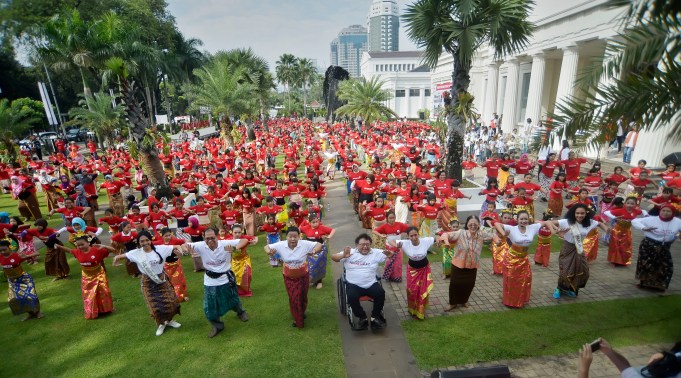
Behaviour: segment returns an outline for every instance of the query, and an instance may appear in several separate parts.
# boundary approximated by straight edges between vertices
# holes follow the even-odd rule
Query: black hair
[[[677,342],[669,352],[665,351],[661,352],[663,357],[652,362],[641,369],[641,374],[646,377],[663,378],[676,376],[677,374],[681,372],[681,354],[678,353],[681,349],[681,342]]]
[[[559,181],[559,177],[561,177],[561,175],[564,179],[565,178],[564,182],[566,182],[566,175],[564,172],[561,172],[557,173],[554,179],[554,181]]]
[[[153,237],[150,232],[146,230],[143,230],[139,232],[137,236],[137,240],[138,245],[140,244],[139,242],[141,237],[147,237],[150,241],[153,240]],[[152,242],[152,249],[155,250],[155,248]]]
[[[528,219],[529,217],[529,212],[525,210],[521,210],[516,213],[516,214],[519,220],[520,215],[523,214],[523,213],[528,215]]]
[[[35,226],[39,226],[44,228],[47,227],[48,223],[44,218],[38,218],[35,222]]]
[[[478,223],[481,223],[479,217],[475,215],[472,215],[468,216],[464,225],[464,229],[467,230],[468,230],[468,224],[471,219],[474,219],[478,221]]]
[[[498,187],[498,182],[496,178],[489,178],[487,184],[487,190],[491,190],[492,189],[491,184],[497,184],[497,189]]]
[[[371,243],[373,243],[373,241],[369,234],[365,233],[362,233],[355,238],[355,244],[360,244],[358,243],[362,240],[367,240]]]
[[[287,232],[286,230],[286,235],[287,235],[292,232],[296,232],[296,233],[300,234],[300,230],[296,227],[288,227]]]
[[[419,231],[418,227],[412,226],[411,226],[407,228],[406,233],[408,234],[412,231],[417,231],[417,232]]]
[[[8,249],[11,245],[11,242],[10,244],[9,240],[4,239],[0,239],[0,247],[8,247]]]
[[[569,224],[571,225],[576,223],[576,218],[575,214],[577,209],[581,208],[585,210],[586,214],[584,220],[580,223],[584,227],[589,227],[591,224],[591,219],[592,213],[588,206],[584,204],[579,203],[572,206],[565,215],[565,219],[567,219]]]
[[[612,207],[619,207],[623,206],[624,202],[624,198],[620,197],[617,197],[613,199],[612,203]]]
[[[673,189],[669,187],[665,187],[662,191],[662,193],[671,194],[673,194]]]
[[[599,169],[595,167],[592,167],[589,171],[589,173],[598,173],[599,171]]]
[[[159,234],[162,235],[166,234],[167,233],[172,232],[172,230],[168,227],[164,227],[160,229]]]

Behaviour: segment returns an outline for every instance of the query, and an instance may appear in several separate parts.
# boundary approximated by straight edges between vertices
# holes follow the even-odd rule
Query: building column
[[[497,98],[497,90],[499,71],[499,66],[496,61],[488,66],[487,85],[486,96],[484,100],[484,106],[483,123],[487,125],[493,114],[496,110]]]
[[[526,109],[525,119],[523,122],[528,118],[532,119],[533,124],[537,124],[538,121],[540,121],[542,116],[541,111],[542,95],[544,83],[546,63],[545,57],[543,53],[540,53],[533,56],[530,81],[527,106]]]
[[[502,123],[502,129],[504,133],[511,133],[516,125],[516,110],[518,106],[517,96],[518,98],[518,87],[519,65],[518,58],[513,57],[507,61],[508,65],[508,72],[504,97],[504,105]]]
[[[571,45],[563,49],[563,55],[556,98],[556,105],[563,104],[574,95],[575,83],[577,77],[577,73],[579,56],[578,45]],[[557,144],[560,145],[565,138],[564,132]],[[556,113],[560,113],[559,112],[556,106]]]

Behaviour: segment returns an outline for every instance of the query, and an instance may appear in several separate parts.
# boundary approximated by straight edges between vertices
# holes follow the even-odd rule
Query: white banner
[[[54,126],[58,125],[58,122],[52,108],[51,102],[45,85],[43,82],[38,82],[39,92],[40,92],[41,98],[49,125]]]

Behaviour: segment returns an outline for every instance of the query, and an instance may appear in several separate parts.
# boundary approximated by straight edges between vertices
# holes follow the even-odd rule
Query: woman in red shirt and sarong
[[[631,264],[632,250],[632,244],[631,221],[638,217],[648,215],[642,210],[637,205],[636,197],[627,197],[623,208],[613,209],[604,213],[607,217],[617,219],[611,230],[610,242],[608,248],[608,261],[617,266],[625,266]]]
[[[404,223],[396,221],[396,216],[394,212],[389,211],[386,214],[386,222],[373,230],[373,234],[377,236],[374,247],[378,249],[391,249],[387,245],[387,241],[393,241],[403,239],[409,226]],[[402,253],[394,253],[393,256],[387,259],[384,268],[383,279],[393,282],[402,282]],[[398,252],[393,247],[392,252]]]

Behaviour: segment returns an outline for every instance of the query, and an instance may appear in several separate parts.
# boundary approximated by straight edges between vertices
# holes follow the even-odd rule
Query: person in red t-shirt
[[[64,201],[64,206],[65,207],[51,210],[49,214],[51,216],[56,212],[57,212],[63,215],[65,225],[70,225],[74,217],[84,217],[87,213],[91,211],[91,207],[85,207],[75,206],[73,199],[67,197]]]
[[[551,184],[549,188],[550,190],[548,208],[554,216],[560,217],[562,213],[563,199],[562,195],[567,191],[568,185],[566,181],[566,177],[565,173],[557,173],[555,180]]]
[[[416,207],[416,210],[419,211],[420,215],[423,220],[419,232],[421,237],[434,237],[435,239],[438,229],[438,224],[437,220],[439,215],[442,210],[442,206],[437,203],[437,199],[433,194],[429,194],[426,203]]]
[[[113,210],[110,208],[105,210],[105,216],[100,218],[98,221],[98,224],[106,223],[109,227],[109,231],[113,234],[119,231],[119,227],[124,218],[120,217],[114,215]]]
[[[389,211],[386,215],[386,222],[373,230],[373,234],[377,236],[379,240],[376,240],[376,248],[383,249],[388,249],[394,252],[397,252],[397,250],[386,245],[386,241],[393,241],[406,238],[406,233],[409,227],[407,224],[401,222],[397,222],[395,212]],[[385,280],[393,282],[401,282],[403,269],[402,262],[403,257],[401,253],[394,253],[392,257],[388,258],[386,261],[382,278]]]
[[[566,175],[566,179],[569,186],[573,186],[579,177],[580,173],[581,165],[587,162],[587,159],[583,158],[577,158],[575,153],[576,152],[572,151],[568,153],[568,159],[560,161],[565,171]]]
[[[487,159],[481,166],[486,168],[486,175],[488,180],[492,178],[496,179],[498,175],[498,171],[501,166],[501,162],[498,158],[497,154],[493,153],[491,159]]]
[[[367,204],[363,213],[363,217],[368,217],[371,224],[373,230],[386,222],[386,213],[392,208],[385,204],[385,200],[381,197],[377,197],[373,202]]]
[[[641,201],[646,188],[649,186],[654,186],[654,184],[648,177],[648,172],[644,171],[641,171],[638,178],[630,178],[630,184],[632,191],[628,195],[632,194],[636,196],[638,205]]]
[[[132,231],[133,227],[131,223],[127,221],[123,221],[120,226],[121,230],[120,232],[115,234],[110,238],[113,247],[117,249],[117,254],[125,253],[138,248],[137,241],[138,232]],[[129,276],[137,277],[141,274],[135,262],[126,261],[126,269]]]
[[[27,315],[23,320],[42,317],[39,301],[35,288],[35,284],[31,275],[22,269],[21,264],[24,259],[32,258],[36,255],[27,255],[23,257],[18,253],[10,251],[10,242],[6,240],[0,240],[0,264],[9,283],[10,296],[9,305],[13,315],[18,315],[22,313],[27,313]]]
[[[605,212],[606,216],[612,219],[616,219],[615,223],[610,230],[610,241],[608,247],[608,262],[616,265],[625,266],[631,264],[631,260],[633,247],[632,244],[631,221],[636,218],[642,216],[646,216],[647,212],[641,210],[638,206],[636,197],[627,197],[624,203],[624,207],[615,209]]]
[[[561,165],[555,161],[556,155],[555,153],[549,153],[546,162],[542,160],[537,162],[541,165],[539,176],[539,184],[545,191],[540,194],[540,198],[543,202],[547,200],[545,193],[548,193],[553,181],[555,181],[553,178],[555,169]],[[560,207],[562,208],[562,203]]]
[[[80,264],[82,269],[81,288],[84,305],[85,319],[96,319],[101,314],[111,313],[114,309],[106,271],[103,265],[103,261],[110,253],[115,252],[114,248],[108,246],[100,245],[90,246],[86,236],[80,236],[75,241],[76,249],[70,249],[58,244],[57,249],[73,254]]]
[[[502,193],[498,188],[498,184],[496,178],[490,178],[487,182],[487,188],[479,192],[479,195],[486,195],[485,199],[482,204],[480,213],[487,211],[487,205],[490,203],[495,203],[497,199]]]
[[[259,231],[266,232],[267,244],[273,244],[281,240],[280,234],[281,230],[285,228],[285,223],[276,222],[276,214],[267,214],[266,217],[265,224],[260,227]],[[278,256],[274,255],[269,257],[271,267],[277,267],[279,264]]]

